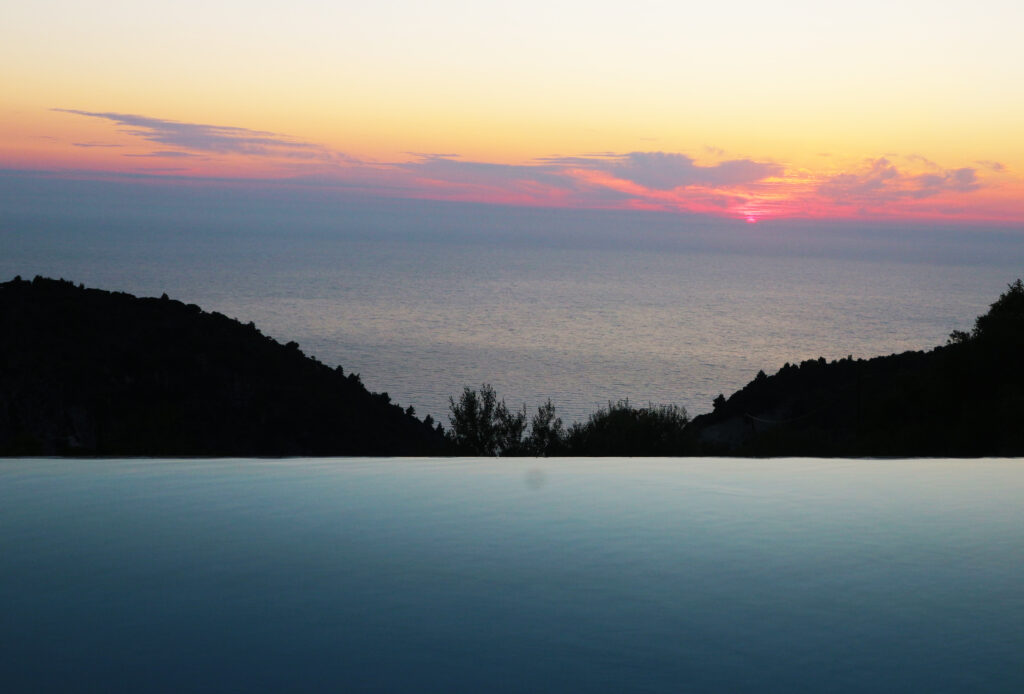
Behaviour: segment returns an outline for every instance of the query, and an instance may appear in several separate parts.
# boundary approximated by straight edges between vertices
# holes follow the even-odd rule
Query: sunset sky
[[[840,5],[815,1],[698,3],[524,0],[514,3],[388,0],[357,4],[324,0],[252,1],[34,0],[0,8],[0,168],[82,177],[256,179],[372,195],[586,208],[680,210],[756,221],[772,218],[845,218],[954,221],[1019,226],[1024,220],[1024,3],[990,0],[967,2],[868,0]]]

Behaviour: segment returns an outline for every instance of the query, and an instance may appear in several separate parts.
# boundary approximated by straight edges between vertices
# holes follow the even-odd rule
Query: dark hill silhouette
[[[370,394],[356,375],[346,375],[302,354],[295,342],[282,345],[241,322],[166,298],[143,298],[73,285],[68,281],[37,278],[30,282],[18,280],[0,284],[0,455],[282,456],[287,455],[428,455],[446,452],[443,434],[390,402],[387,394]]]
[[[1019,279],[977,321],[972,332],[954,331],[948,344],[928,352],[911,352],[863,360],[846,359],[827,363],[822,359],[785,366],[772,377],[760,372],[757,378],[727,399],[716,398],[715,411],[695,418],[687,429],[693,453],[770,456],[1024,456],[1024,286]]]
[[[144,299],[37,277],[0,284],[0,454],[277,456],[282,455],[437,455],[455,451],[480,455],[637,455],[960,456],[1024,455],[1024,286],[1017,280],[968,331],[953,331],[948,344],[928,352],[910,352],[865,360],[809,360],[757,378],[729,398],[716,397],[714,411],[689,421],[684,410],[669,406],[636,408],[623,401],[565,430],[550,401],[539,409],[527,434],[527,411],[508,411],[503,402],[485,422],[494,444],[480,451],[470,445],[481,417],[463,417],[470,388],[457,403],[452,399],[453,428],[449,437],[391,402],[386,394],[370,394],[357,377],[304,356],[294,341],[283,346],[249,325],[166,298]]]

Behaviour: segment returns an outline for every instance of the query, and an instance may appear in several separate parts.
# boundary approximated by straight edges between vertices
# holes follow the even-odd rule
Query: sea
[[[489,382],[511,407],[532,409],[550,399],[568,424],[612,402],[679,404],[695,415],[709,410],[715,395],[732,393],[757,376],[806,359],[864,358],[943,345],[952,329],[967,329],[1024,269],[1024,228],[1007,228],[816,221],[757,223],[638,211],[580,211],[373,198],[337,190],[221,181],[77,180],[72,176],[0,171],[0,281],[42,275],[143,296],[168,296],[254,325],[280,342],[296,341],[306,354],[359,375],[370,389],[446,423],[450,397]]]
[[[1020,460],[616,459],[349,459],[265,460],[0,460],[0,683],[4,692],[210,693],[299,692],[593,693],[1016,692],[1024,691],[1024,471]]]

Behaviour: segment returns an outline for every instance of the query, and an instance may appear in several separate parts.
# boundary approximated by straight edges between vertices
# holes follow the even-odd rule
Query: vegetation
[[[522,455],[528,453],[524,436],[527,418],[525,407],[520,411],[514,412],[509,411],[503,400],[499,402],[493,388],[485,383],[478,392],[466,387],[458,402],[450,397],[451,425],[449,438],[456,450],[467,455],[490,456]]]
[[[16,280],[0,284],[0,455],[280,456],[285,455],[437,455],[449,451],[444,436],[430,423],[421,422],[382,394],[367,392],[358,375],[331,368],[303,354],[295,342],[282,345],[248,325],[166,297],[144,299],[37,277],[32,282]]]
[[[685,410],[674,405],[633,406],[628,400],[611,403],[567,428],[549,399],[530,416],[525,406],[511,410],[488,383],[449,399],[450,427],[447,431],[428,416],[420,422],[411,406],[403,409],[385,393],[369,393],[357,376],[303,355],[297,343],[279,344],[249,325],[168,298],[142,299],[37,277],[0,284],[0,455],[423,455],[536,456],[797,455],[832,456],[1024,456],[1024,283],[1015,280],[968,331],[953,331],[945,347],[869,359],[813,360],[786,366],[770,377],[762,371],[738,393],[714,397],[713,411],[690,420]]]
[[[695,418],[688,430],[695,452],[707,455],[924,456],[1024,456],[1024,337],[1024,284],[1018,279],[993,303],[987,313],[978,317],[971,331],[953,331],[946,345],[927,352],[909,352],[865,360],[848,358],[827,363],[823,358],[785,366],[772,376],[759,377],[723,402],[716,402],[714,412]]]
[[[675,405],[658,405],[650,404],[646,407],[634,407],[625,399],[592,413],[586,422],[574,424],[568,431],[565,448],[569,451],[568,455],[594,456],[677,456],[688,455],[692,452],[684,433],[689,418],[685,409]]]
[[[484,383],[478,391],[466,387],[458,401],[450,397],[450,428],[447,434],[455,450],[462,454],[488,456],[650,456],[687,454],[687,441],[683,432],[689,420],[685,409],[674,405],[651,405],[641,408],[632,407],[626,399],[592,413],[585,423],[575,423],[566,430],[550,399],[538,408],[526,430],[527,412],[525,406],[517,411],[510,411],[503,400],[499,401],[492,386]]]
[[[565,429],[550,401],[538,409],[527,435],[525,409],[512,413],[487,384],[478,392],[467,388],[458,402],[452,399],[452,428],[448,436],[458,451],[480,455],[662,456],[669,455],[956,456],[1024,455],[1024,318],[1024,283],[1017,279],[977,321],[971,331],[953,331],[947,345],[928,352],[910,352],[865,360],[849,358],[828,362],[822,358],[784,366],[771,377],[761,370],[748,385],[728,398],[721,393],[713,399],[713,411],[690,421],[684,409],[669,405],[632,406],[627,400],[611,404]]]
[[[1024,344],[1024,283],[1018,278],[990,307],[989,311],[976,319],[974,328],[969,338],[958,341],[965,342],[971,340],[980,341],[992,346],[1015,349]],[[951,339],[958,332],[954,331]]]

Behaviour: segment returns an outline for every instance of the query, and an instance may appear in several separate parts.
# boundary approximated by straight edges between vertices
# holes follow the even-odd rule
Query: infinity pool
[[[7,460],[0,460],[0,689],[6,692],[680,692],[1024,692],[1024,460],[598,459]]]

